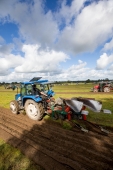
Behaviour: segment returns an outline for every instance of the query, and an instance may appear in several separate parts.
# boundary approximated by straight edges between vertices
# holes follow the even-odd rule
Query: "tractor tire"
[[[10,102],[10,108],[12,113],[14,114],[18,114],[19,110],[19,106],[17,101],[15,100],[14,100]]]
[[[110,88],[109,87],[105,87],[104,90],[104,92],[110,92]]]
[[[94,88],[93,91],[94,92],[96,92],[97,94],[98,90],[99,89]]]
[[[33,120],[41,120],[42,119],[44,114],[44,110],[42,104],[41,103],[37,103],[33,100],[29,99],[25,102],[25,110],[28,117]]]

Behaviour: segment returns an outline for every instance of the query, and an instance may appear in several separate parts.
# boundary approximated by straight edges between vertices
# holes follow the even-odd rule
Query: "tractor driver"
[[[42,95],[47,97],[47,96],[44,92],[40,91],[41,90],[37,88],[35,83],[34,85],[33,83],[32,88],[33,86],[33,94],[36,95]]]

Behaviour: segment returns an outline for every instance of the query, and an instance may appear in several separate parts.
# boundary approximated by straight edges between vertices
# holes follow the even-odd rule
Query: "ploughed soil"
[[[86,121],[79,120],[79,124],[82,122],[88,130],[88,133],[81,131],[78,127],[73,125],[72,130],[63,129],[61,124],[54,121],[50,121],[43,120],[39,121],[34,121],[30,119],[25,115],[21,113],[17,115],[12,114],[10,110],[0,107],[0,138],[4,139],[6,142],[19,149],[28,157],[46,170],[113,170],[113,129],[109,129],[109,134],[106,134],[100,130],[97,126],[93,125]]]

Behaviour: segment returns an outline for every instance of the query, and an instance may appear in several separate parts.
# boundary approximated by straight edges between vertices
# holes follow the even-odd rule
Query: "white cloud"
[[[62,20],[63,22],[63,24],[68,25],[72,22],[73,19],[77,16],[84,4],[84,2],[87,0],[73,0],[71,4],[71,6],[67,6],[66,1],[67,0],[64,0],[63,2],[62,0],[61,7],[55,14],[56,19],[57,17],[57,21],[59,25],[62,25]]]
[[[113,50],[113,39],[112,37],[111,41],[105,44],[103,50],[106,51],[111,50],[109,51]]]
[[[99,70],[91,69],[87,67],[87,63],[82,61],[78,61],[78,64],[72,66],[64,70],[62,69],[58,71],[55,75],[55,72],[43,72],[25,73],[18,72],[12,71],[14,72],[9,72],[9,74],[4,76],[0,76],[0,82],[4,82],[3,81],[7,82],[11,82],[15,81],[19,82],[28,81],[34,77],[39,77],[37,76],[44,78],[42,79],[47,79],[51,81],[60,81],[73,80],[71,81],[85,80],[89,79],[94,80],[103,79],[107,78],[112,79],[113,71],[113,69],[109,70]]]
[[[21,56],[17,55],[9,54],[8,56],[6,55],[5,57],[1,57],[0,60],[0,74],[3,75],[1,74],[5,75],[3,74],[8,74],[8,72],[9,70],[14,68],[19,65],[23,63],[24,60]]]
[[[71,80],[75,81],[80,80],[80,79],[85,80],[86,76],[86,72],[90,69],[86,67],[87,63],[80,60],[79,59],[78,64],[74,65],[73,65],[65,70],[62,70],[62,72],[56,76],[55,77],[56,79],[61,80]]]
[[[85,67],[87,63],[80,60],[78,62],[80,63],[77,65],[72,65],[68,71],[72,71],[79,72],[77,71],[81,72],[84,67]]]
[[[103,69],[107,67],[107,66],[113,62],[113,54],[109,56],[105,53],[104,54],[100,56],[101,57],[97,60],[97,64],[96,68],[99,69]]]
[[[0,44],[3,44],[5,41],[1,35],[0,38]]]
[[[65,61],[70,58],[64,53],[62,52],[56,52],[56,51],[47,49],[46,51],[42,51],[40,50],[40,46],[38,45],[24,45],[22,51],[25,53],[24,62],[23,64],[15,68],[15,71],[18,72],[58,72],[60,68],[60,67],[59,63],[61,62],[65,62]]]
[[[89,5],[84,7],[85,0],[73,0],[71,5],[69,6],[66,5],[66,1],[62,1],[62,5],[61,6],[56,13],[52,13],[50,10],[45,13],[44,8],[44,2],[40,1],[34,0],[34,3],[22,3],[17,0],[11,0],[11,2],[5,0],[0,2],[1,8],[0,6],[1,11],[0,13],[3,19],[12,22],[18,23],[20,36],[28,43],[33,43],[33,44],[37,43],[41,45],[41,48],[48,47],[56,49],[62,51],[68,52],[75,55],[77,53],[93,51],[99,46],[101,45],[113,35],[113,24],[112,20],[113,12],[113,0],[107,0],[97,2],[99,3],[94,2]],[[60,30],[59,24],[64,29]],[[5,11],[5,5],[8,8]],[[56,41],[56,46],[53,45]]]
[[[22,64],[24,59],[19,55],[16,55],[12,54],[13,46],[13,44],[6,44],[8,45],[3,44],[5,45],[0,45],[0,75],[5,75],[9,74],[9,72],[17,66],[21,64]]]
[[[111,73],[111,70],[113,74],[113,65],[112,63],[108,69],[108,71],[109,69]]]
[[[13,44],[3,44],[5,45],[0,45],[0,56],[6,54],[10,54],[10,53],[12,50],[14,46]]]
[[[40,1],[34,0],[34,3],[24,3],[24,2],[22,3],[16,0],[12,0],[11,3],[10,3],[5,0],[1,2],[0,1],[0,5],[4,8],[2,9],[0,7],[1,11],[1,13],[0,11],[2,17],[5,21],[8,20],[9,22],[13,22],[18,24],[19,28],[19,32],[22,39],[23,37],[25,41],[32,43],[41,43],[42,47],[48,45],[46,44],[51,44],[55,41],[58,30],[56,21],[54,21],[51,11],[48,11],[46,14],[43,8],[44,6],[43,1]],[[7,9],[6,11],[5,9],[4,9],[6,4]],[[5,12],[4,13],[3,9],[5,10]]]
[[[109,0],[110,1],[100,1],[97,3],[93,3],[90,5],[82,9],[81,14],[80,12],[75,20],[73,25],[70,25],[66,27],[59,37],[59,40],[57,46],[58,49],[62,49],[72,53],[74,54],[82,52],[90,51],[94,51],[99,45],[101,45],[109,38],[113,35],[113,24],[112,20],[113,12],[113,1]]]

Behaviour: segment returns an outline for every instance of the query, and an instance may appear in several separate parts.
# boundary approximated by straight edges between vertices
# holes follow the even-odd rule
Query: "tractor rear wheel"
[[[19,110],[19,106],[17,101],[15,100],[14,100],[10,102],[10,108],[12,113],[17,114],[18,114]]]
[[[25,102],[25,109],[26,113],[30,119],[35,120],[41,120],[44,114],[44,110],[42,104],[41,103],[37,103],[33,100],[29,99]]]
[[[105,87],[104,90],[104,92],[110,92],[110,88],[109,87]]]

